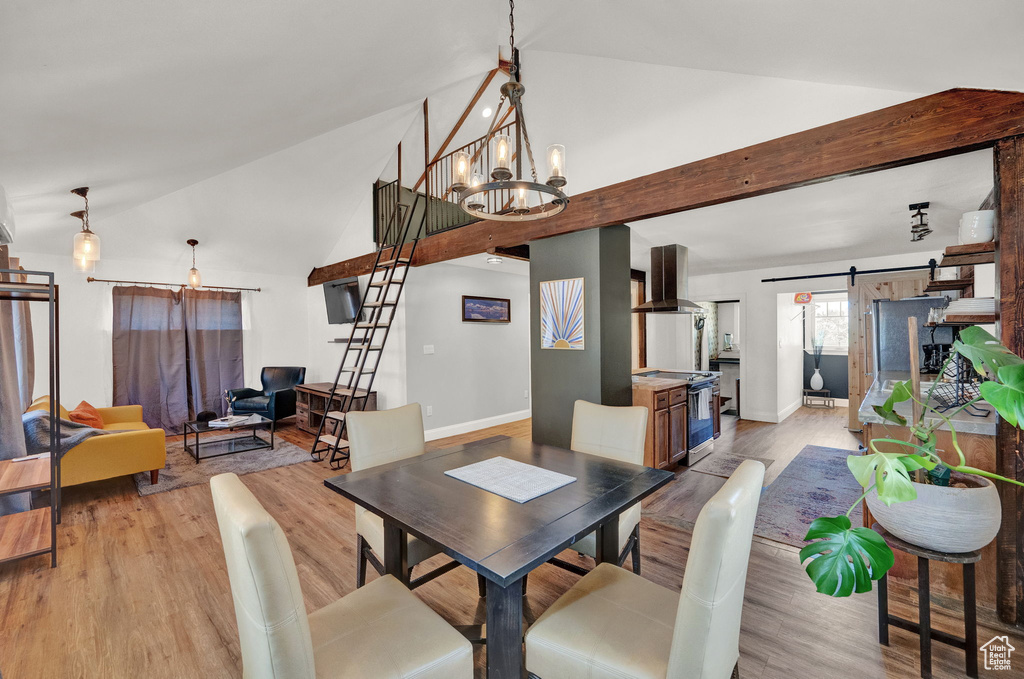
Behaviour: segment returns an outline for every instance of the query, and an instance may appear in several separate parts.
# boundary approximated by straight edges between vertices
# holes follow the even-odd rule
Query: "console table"
[[[339,388],[331,404],[327,404],[333,383],[327,382],[296,385],[295,389],[296,393],[296,423],[300,430],[316,435],[325,412],[342,410],[344,396],[350,392],[345,389]],[[377,392],[359,389],[345,411],[352,409],[352,406],[360,406],[360,401],[365,400],[365,406],[361,410],[377,410]]]

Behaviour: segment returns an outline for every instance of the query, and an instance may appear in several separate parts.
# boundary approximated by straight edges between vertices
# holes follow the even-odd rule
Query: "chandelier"
[[[565,169],[565,147],[559,144],[552,144],[547,150],[549,175],[546,183],[540,183],[523,110],[522,99],[525,89],[520,80],[520,61],[514,38],[514,0],[510,0],[510,37],[511,57],[508,82],[502,85],[500,98],[481,148],[490,151],[486,155],[478,151],[475,158],[465,150],[453,154],[451,191],[458,193],[460,207],[469,214],[484,219],[503,221],[525,221],[550,217],[563,211],[570,200],[560,189],[566,184]],[[496,132],[497,122],[502,119],[502,111],[506,104],[516,115],[515,138]],[[524,151],[529,167],[529,178],[524,178],[523,165]],[[489,182],[483,174],[489,169]],[[491,167],[484,167],[489,158]]]
[[[95,268],[95,264],[100,258],[101,249],[99,237],[91,231],[89,221],[88,187],[81,187],[70,192],[83,198],[85,202],[85,209],[70,214],[82,221],[82,229],[74,236],[73,251],[74,267],[77,272],[92,272]]]

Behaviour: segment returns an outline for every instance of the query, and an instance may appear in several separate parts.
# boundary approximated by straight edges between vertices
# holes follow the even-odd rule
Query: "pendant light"
[[[500,99],[493,113],[487,134],[472,155],[465,148],[453,153],[450,191],[458,194],[460,207],[469,214],[484,219],[502,221],[520,221],[541,219],[563,212],[570,199],[560,190],[566,184],[565,167],[565,147],[559,144],[548,146],[547,153],[549,174],[546,183],[540,183],[525,119],[522,101],[525,88],[520,81],[520,56],[514,40],[514,0],[510,0],[510,36],[511,58],[508,82],[502,85]],[[513,111],[516,115],[513,126],[495,127]],[[524,151],[530,173],[529,178],[524,178],[523,166]],[[503,117],[502,110],[507,103],[510,110]],[[511,129],[515,134],[514,138],[508,133]],[[490,181],[483,179],[489,173]],[[479,170],[473,166],[479,162]]]
[[[922,240],[932,232],[929,226],[927,213],[923,211],[928,209],[930,204],[929,202],[910,204],[909,208],[912,213],[911,218],[911,242],[917,242]]]
[[[89,216],[88,187],[79,187],[70,192],[81,197],[85,200],[85,209],[71,213],[73,217],[80,219],[82,223],[81,231],[74,236],[73,253],[75,271],[86,272],[92,272],[95,268],[95,263],[100,260],[101,246],[99,237],[90,230]]]
[[[189,272],[187,286],[193,289],[198,289],[202,287],[201,275],[195,264],[195,248],[198,243],[197,239],[190,239],[186,242],[192,249],[192,267]]]

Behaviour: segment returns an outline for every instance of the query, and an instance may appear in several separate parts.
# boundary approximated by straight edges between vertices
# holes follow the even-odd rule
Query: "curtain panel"
[[[19,390],[17,352],[14,327],[14,303],[9,301],[0,301],[0,459],[10,459],[24,456],[26,452],[25,439],[21,418],[22,410]],[[0,515],[29,510],[29,493],[21,493],[0,497]],[[0,269],[9,269],[10,265],[7,246],[0,246]],[[8,283],[10,279],[7,274],[0,274],[0,279]]]
[[[113,287],[113,332],[112,336],[113,392],[113,405],[142,405],[144,422],[151,427],[164,429],[172,433],[179,433],[188,416],[185,313],[181,291],[139,287],[119,287]]]
[[[185,323],[188,348],[191,417],[204,410],[215,411],[220,417],[226,414],[227,404],[223,394],[227,390],[244,386],[243,363],[241,292],[187,289],[185,293]]]
[[[15,338],[18,385],[22,411],[26,411],[33,399],[35,379],[35,361],[34,342],[32,326],[31,303],[27,301],[13,303],[13,322]],[[23,269],[18,258],[10,257],[10,269]],[[22,283],[28,282],[28,276],[22,275],[12,277]]]

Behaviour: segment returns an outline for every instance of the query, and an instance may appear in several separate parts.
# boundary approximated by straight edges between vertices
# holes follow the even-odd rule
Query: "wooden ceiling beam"
[[[626,181],[572,196],[569,207],[559,215],[536,221],[514,222],[481,221],[421,239],[412,265],[418,266],[484,252],[489,248],[514,246],[537,239],[593,228],[626,223],[789,189],[851,175],[891,168],[993,146],[998,140],[1024,134],[1024,93],[970,89],[953,89]],[[372,265],[372,255],[316,269],[309,276],[310,286],[332,279],[337,270],[349,275],[368,273]]]

